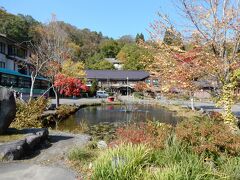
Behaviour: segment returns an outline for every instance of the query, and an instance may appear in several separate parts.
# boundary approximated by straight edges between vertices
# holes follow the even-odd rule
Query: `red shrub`
[[[138,125],[131,125],[127,127],[122,128],[118,128],[116,131],[117,138],[118,139],[113,142],[111,142],[109,146],[113,147],[122,143],[142,144],[146,144],[152,146],[150,147],[163,148],[167,139],[171,133],[172,127],[169,125],[151,122],[147,122],[149,123],[141,123]]]
[[[176,129],[176,138],[182,142],[189,144],[192,147],[194,151],[200,154],[204,152],[210,153],[212,154],[219,155],[223,153],[226,153],[230,155],[239,155],[240,153],[240,136],[234,133],[230,127],[222,122],[211,120],[204,120],[204,119],[200,121],[184,121],[177,126]]]

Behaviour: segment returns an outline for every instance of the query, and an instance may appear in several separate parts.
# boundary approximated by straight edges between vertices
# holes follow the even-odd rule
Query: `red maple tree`
[[[66,96],[77,96],[81,95],[82,92],[86,92],[90,89],[83,83],[83,81],[79,79],[74,77],[70,77],[62,74],[57,74],[56,77],[56,79],[54,83],[54,86],[59,89],[60,94],[62,94]]]

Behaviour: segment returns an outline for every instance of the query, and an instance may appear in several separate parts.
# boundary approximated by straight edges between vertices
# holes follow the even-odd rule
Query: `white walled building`
[[[28,63],[27,62],[27,57],[31,56],[30,55],[30,52],[26,46],[22,45],[15,41],[6,37],[5,35],[1,34],[0,35],[0,68],[16,71],[21,73],[22,74],[29,75],[30,71],[30,67]]]
[[[105,58],[105,60],[113,64],[114,68],[117,70],[122,70],[123,66],[123,65],[120,60],[119,60],[115,58]]]

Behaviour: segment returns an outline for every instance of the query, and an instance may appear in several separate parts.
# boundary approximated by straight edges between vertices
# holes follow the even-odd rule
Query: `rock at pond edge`
[[[12,91],[4,87],[0,87],[0,134],[3,134],[7,129],[10,125],[13,120],[14,120],[16,113],[16,104],[14,94]]]

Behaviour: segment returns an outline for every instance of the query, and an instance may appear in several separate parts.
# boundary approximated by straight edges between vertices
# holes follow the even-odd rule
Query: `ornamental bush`
[[[240,135],[233,131],[233,129],[222,121],[205,118],[202,118],[198,120],[191,120],[193,121],[186,120],[177,125],[175,132],[176,132],[176,136],[179,141],[191,146],[193,150],[199,154],[206,153],[206,154],[218,156],[224,154],[235,156],[240,155]]]
[[[172,135],[173,127],[170,125],[164,123],[154,122],[150,122],[150,121],[146,123],[134,124],[133,124],[127,127],[122,128],[118,128],[116,131],[117,138],[119,138],[115,142],[115,144],[118,144],[122,142],[126,143],[139,144],[145,144],[155,148],[164,148],[167,141],[171,136]],[[113,142],[111,145],[114,144]]]
[[[44,98],[39,98],[35,100],[31,100],[31,101],[26,103],[26,102],[18,100],[17,99],[16,105],[17,103],[17,110],[15,119],[11,125],[11,127],[14,127],[19,129],[24,128],[30,128],[35,127],[37,128],[42,127],[42,123],[40,119],[41,116],[43,112],[46,108],[48,104],[48,100]]]

